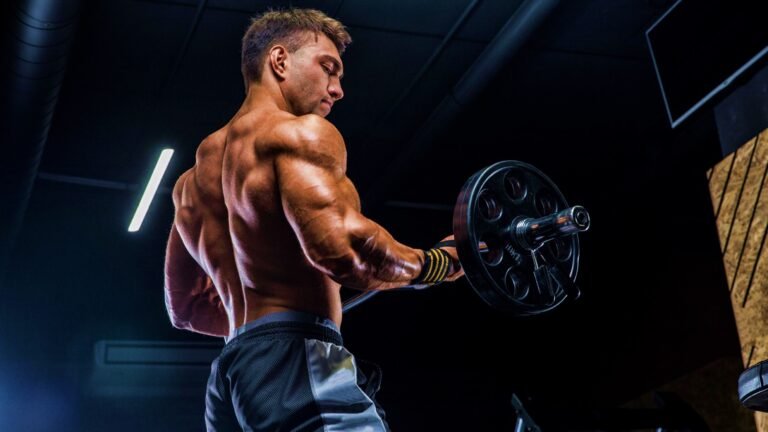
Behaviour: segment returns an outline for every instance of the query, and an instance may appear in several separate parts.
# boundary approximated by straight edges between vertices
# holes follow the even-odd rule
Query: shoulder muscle
[[[282,153],[305,160],[322,167],[339,170],[343,173],[346,171],[346,149],[343,139],[338,131],[331,123],[319,116],[310,114],[283,122],[276,128],[277,139],[280,141]]]

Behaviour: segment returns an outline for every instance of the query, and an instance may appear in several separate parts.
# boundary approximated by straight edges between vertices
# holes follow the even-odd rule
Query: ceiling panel
[[[166,77],[180,50],[188,29],[194,18],[194,9],[164,4],[138,2],[127,0],[113,0],[108,2],[93,2],[94,6],[83,13],[68,68],[67,79],[87,80],[90,87],[137,92],[147,92],[157,89]]]
[[[381,122],[380,127],[371,132],[379,135],[385,139],[397,142],[411,136],[421,123],[434,111],[437,106],[472,65],[486,46],[482,43],[463,41],[451,41],[436,59],[434,63],[414,86],[398,106],[394,107],[390,117]],[[408,145],[405,141],[401,145]]]
[[[205,10],[221,10],[234,12],[255,13],[271,7],[285,7],[290,6],[291,0],[256,0],[252,1],[232,0],[128,0],[134,2],[152,4],[162,4],[193,9],[197,9],[201,3],[205,3]],[[319,2],[307,2],[310,3],[321,3]]]
[[[249,15],[239,12],[216,10],[206,10],[203,14],[180,65],[169,83],[165,97],[171,99],[179,94],[228,100],[244,98],[244,89],[240,66],[241,39],[249,24]],[[178,50],[173,56],[178,56]]]
[[[378,1],[347,1],[342,4],[337,18],[347,25],[352,26],[368,27],[403,32],[441,36],[447,33],[469,4],[470,0],[445,0],[438,2],[427,0],[382,0]]]
[[[344,0],[293,0],[289,2],[293,7],[306,8],[311,8],[320,10],[336,18],[341,5],[344,3]]]
[[[485,0],[480,3],[468,18],[459,31],[457,38],[467,40],[488,42],[496,35],[498,31],[509,19],[519,7],[523,0]]]
[[[71,61],[59,106],[78,106],[77,115],[69,110],[57,113],[43,166],[46,171],[134,183],[143,171],[147,154],[152,154],[164,143],[178,143],[182,150],[178,157],[186,158],[192,152],[186,149],[228,120],[242,101],[243,91],[239,60],[240,40],[250,14],[239,11],[233,3],[213,2],[203,14],[179,68],[170,75],[188,32],[194,21],[195,9],[190,1],[157,1],[115,0],[108,3],[100,3],[84,16],[79,42]],[[477,43],[451,43],[407,98],[403,116],[396,115],[395,124],[381,123],[381,116],[389,112],[438,45],[441,38],[360,28],[351,25],[350,30],[354,41],[345,55],[346,75],[344,82],[346,96],[329,117],[347,137],[366,136],[375,125],[384,125],[389,137],[402,138],[402,133],[433,109],[445,90],[454,84],[483,47]],[[406,31],[428,15],[430,25],[439,26],[438,16],[450,16],[451,7],[429,8],[430,2],[388,2],[366,4],[350,2],[344,4],[339,16],[377,27],[394,27]],[[489,4],[483,4],[474,11],[479,18],[491,15]],[[333,2],[311,2],[310,6],[332,9]],[[460,14],[466,2],[452,2],[454,12]],[[411,18],[403,20],[385,16],[396,11]],[[255,10],[266,5],[249,6]],[[453,24],[444,18],[444,26]]]
[[[42,163],[42,170],[56,173],[123,181],[129,181],[144,169],[146,133],[154,126],[157,115],[157,100],[155,96],[169,72],[183,41],[186,30],[192,21],[194,11],[172,5],[116,0],[108,2],[97,2],[83,14],[52,124]]]
[[[658,121],[663,121],[656,109],[662,107],[661,100],[657,98],[655,79],[651,65],[641,60],[601,56],[587,56],[565,52],[544,50],[528,52],[505,71],[507,79],[499,80],[493,91],[501,105],[505,100],[510,113],[514,113],[507,126],[515,129],[548,131],[593,130],[595,134],[606,135],[620,131],[637,131],[641,126],[639,120],[659,126]],[[637,111],[652,113],[638,118]],[[639,101],[644,109],[640,110]],[[653,106],[657,100],[659,105]]]
[[[615,56],[648,57],[647,49],[645,45],[644,32],[659,15],[667,9],[672,0],[649,1],[645,0],[577,0],[575,1],[562,1],[543,29],[536,44],[554,49]]]

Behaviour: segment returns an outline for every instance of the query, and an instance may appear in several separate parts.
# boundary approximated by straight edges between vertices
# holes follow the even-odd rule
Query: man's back
[[[296,117],[287,113],[256,110],[238,116],[226,126],[206,138],[198,148],[195,165],[180,177],[174,189],[176,208],[175,224],[188,251],[211,279],[229,317],[230,325],[236,327],[270,312],[286,310],[301,310],[329,317],[339,324],[341,318],[339,284],[315,269],[306,258],[294,231],[286,218],[277,185],[274,164],[276,155],[297,150],[286,147],[285,139],[279,136],[285,122],[296,122]]]

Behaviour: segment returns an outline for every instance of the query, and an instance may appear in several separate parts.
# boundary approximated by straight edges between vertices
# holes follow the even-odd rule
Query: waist
[[[313,325],[318,325],[326,328],[336,333],[341,338],[340,330],[336,324],[330,319],[306,312],[296,311],[282,311],[270,313],[249,322],[233,330],[225,340],[228,343],[238,336],[251,331],[257,331],[265,325],[281,322],[298,323]]]

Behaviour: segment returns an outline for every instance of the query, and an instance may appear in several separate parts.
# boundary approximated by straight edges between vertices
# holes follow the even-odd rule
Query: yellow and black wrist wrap
[[[451,257],[446,251],[436,248],[425,250],[425,260],[420,275],[412,282],[415,284],[436,284],[442,282],[447,276],[451,266]]]

